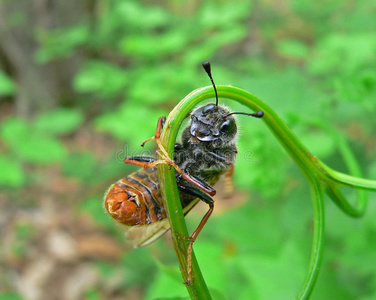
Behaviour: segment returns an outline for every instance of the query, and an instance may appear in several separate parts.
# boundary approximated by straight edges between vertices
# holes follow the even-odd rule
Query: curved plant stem
[[[360,168],[355,157],[351,151],[345,138],[326,123],[315,121],[309,121],[305,120],[305,123],[310,124],[323,129],[329,134],[330,134],[341,154],[345,163],[347,166],[351,174],[358,177],[346,175],[332,170],[321,162],[320,163],[327,174],[331,175],[327,180],[328,186],[330,185],[327,191],[328,194],[341,210],[347,214],[354,217],[360,217],[364,215],[367,205],[367,198],[364,190],[369,186],[372,191],[372,181],[367,181],[369,180],[358,178],[362,176]],[[346,199],[345,200],[339,189],[339,186],[357,187],[363,189],[358,189],[357,205],[355,206],[350,205]],[[332,192],[337,193],[337,197],[332,195]],[[335,183],[331,182],[335,180]],[[341,202],[337,201],[341,199]]]
[[[311,198],[313,203],[314,213],[314,225],[313,240],[310,260],[309,269],[297,299],[309,299],[312,292],[318,276],[321,263],[322,259],[323,247],[324,234],[325,224],[325,215],[323,193],[322,187],[313,177],[308,181],[310,181]]]
[[[220,98],[232,99],[246,106],[253,111],[263,110],[264,114],[263,120],[268,127],[299,166],[310,184],[314,213],[314,232],[309,269],[299,295],[299,299],[305,299],[309,298],[317,278],[322,255],[324,230],[324,214],[323,191],[327,193],[343,211],[352,216],[360,216],[365,212],[366,200],[362,193],[355,207],[339,192],[339,186],[346,186],[376,191],[376,181],[362,179],[337,172],[329,168],[310,153],[273,110],[269,106],[253,95],[236,87],[218,85],[217,91]],[[161,191],[164,196],[166,209],[171,226],[174,245],[179,262],[181,271],[184,281],[187,281],[187,259],[188,233],[184,218],[177,188],[174,169],[170,170],[167,165],[159,165],[158,170],[161,186]],[[199,103],[215,96],[212,86],[195,90],[183,99],[173,110],[167,118],[161,137],[162,143],[171,157],[173,157],[174,147],[180,126],[190,111]],[[210,299],[210,294],[199,268],[196,258],[192,252],[192,283],[186,287],[192,299]],[[355,165],[350,155],[345,153],[350,164]]]

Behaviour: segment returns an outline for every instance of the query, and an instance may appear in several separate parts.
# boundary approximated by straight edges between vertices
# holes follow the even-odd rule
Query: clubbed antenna
[[[227,117],[234,114],[241,114],[251,116],[258,118],[262,118],[264,114],[264,112],[262,111],[258,111],[254,113],[237,112],[233,112],[226,115],[225,117]]]
[[[208,61],[204,61],[202,64],[202,65],[209,77],[211,81],[215,91],[216,99],[216,106],[218,106],[218,96],[215,84],[214,83],[211,73],[211,69],[210,62]]]

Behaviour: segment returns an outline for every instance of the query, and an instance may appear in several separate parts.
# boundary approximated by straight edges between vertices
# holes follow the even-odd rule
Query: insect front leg
[[[161,130],[164,126],[166,119],[166,118],[167,117],[163,116],[158,119],[158,121],[156,131],[156,135],[148,139],[143,142],[142,141],[141,147],[144,147],[145,144],[150,141],[155,140],[160,138],[160,132]]]
[[[148,168],[153,167],[159,164],[167,164],[173,167],[174,163],[170,158],[169,158],[166,151],[165,152],[166,155],[161,155],[164,159],[167,154],[168,159],[165,159],[159,160],[153,157],[141,156],[126,157],[124,160],[124,163],[131,164],[133,164],[144,168]],[[158,121],[155,136],[144,141],[141,145],[143,147],[147,142],[152,140],[156,140],[159,147],[159,149],[161,144],[160,141],[160,133],[162,128],[163,128],[166,118],[167,117],[163,116],[158,119]],[[163,150],[165,149],[162,146]]]
[[[164,160],[159,160],[153,157],[143,156],[133,156],[131,157],[127,157],[124,159],[124,163],[136,165],[145,168],[149,168],[155,166],[159,164],[164,164],[167,162]]]
[[[154,136],[144,141],[141,145],[143,147],[147,142],[152,140],[156,140],[158,147],[157,153],[163,158],[161,159],[156,159],[152,157],[145,157],[141,156],[127,157],[125,158],[124,162],[128,164],[132,164],[140,166],[144,168],[147,168],[155,166],[159,164],[167,164],[174,167],[176,170],[178,168],[174,162],[169,156],[167,152],[163,146],[160,140],[161,130],[165,123],[167,117],[163,116],[158,119],[156,131]]]
[[[136,164],[145,168],[151,167],[160,164],[167,164],[172,167],[186,180],[199,188],[210,195],[214,196],[216,192],[212,187],[194,177],[189,174],[182,171],[179,166],[175,164],[174,160],[169,157],[168,153],[162,144],[160,138],[161,134],[161,130],[165,124],[166,118],[164,116],[159,118],[157,125],[156,132],[155,136],[144,141],[141,145],[142,146],[147,142],[151,140],[155,140],[158,146],[157,153],[163,158],[149,163],[145,162],[140,162],[133,160],[125,160],[126,163]]]

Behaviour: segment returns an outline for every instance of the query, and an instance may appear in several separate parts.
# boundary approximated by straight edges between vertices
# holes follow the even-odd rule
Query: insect
[[[159,118],[155,136],[143,142],[142,147],[148,140],[156,140],[158,147],[157,153],[163,158],[159,159],[152,157],[140,156],[126,157],[124,163],[133,164],[144,167],[138,171],[118,181],[109,188],[105,195],[104,206],[109,215],[118,222],[128,226],[126,237],[131,240],[135,248],[147,245],[159,238],[170,228],[159,187],[157,175],[157,165],[163,163],[175,168],[176,172],[176,179],[183,211],[185,215],[201,200],[210,206],[197,228],[190,237],[190,241],[188,249],[188,281],[190,281],[190,261],[193,243],[213,212],[214,204],[212,197],[216,192],[213,187],[223,174],[231,175],[233,171],[233,166],[237,151],[236,143],[237,137],[237,125],[233,114],[242,114],[259,118],[263,117],[263,112],[259,111],[254,113],[232,112],[218,104],[218,93],[211,74],[210,62],[204,61],[203,66],[211,81],[216,94],[216,102],[198,107],[190,113],[190,123],[183,129],[180,143],[175,144],[174,155],[174,160],[170,158],[160,142],[160,134],[166,117]]]

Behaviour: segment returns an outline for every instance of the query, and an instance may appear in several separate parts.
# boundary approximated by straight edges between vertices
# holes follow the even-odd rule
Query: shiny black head
[[[234,117],[230,115],[230,111],[222,106],[218,106],[214,104],[209,104],[198,108],[191,113],[191,119],[190,134],[193,139],[202,142],[211,142],[216,141],[221,139],[223,143],[230,141],[235,138],[237,131],[237,127],[236,122]]]

